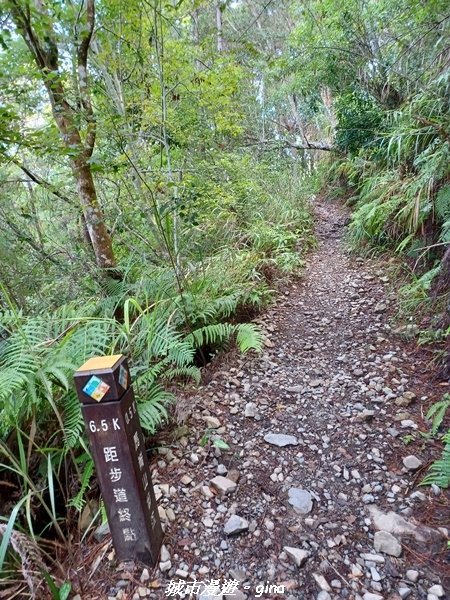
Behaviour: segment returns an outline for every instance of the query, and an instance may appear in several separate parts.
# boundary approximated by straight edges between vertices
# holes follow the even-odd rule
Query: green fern
[[[422,236],[425,224],[436,220],[441,227],[441,241],[450,241],[450,187],[448,183],[450,155],[450,145],[447,132],[449,128],[448,96],[450,88],[450,78],[448,72],[430,82],[426,89],[417,93],[399,110],[387,113],[384,132],[380,137],[377,152],[366,154],[366,160],[356,157],[350,161],[356,174],[352,173],[359,193],[356,209],[350,229],[353,245],[372,244],[391,246],[399,252],[408,252],[417,238]],[[347,178],[351,169],[347,164]]]
[[[450,394],[445,394],[442,399],[442,400],[435,403],[431,406],[426,415],[427,420],[432,420],[431,435],[434,436],[436,435],[445,418],[447,411],[450,407]]]
[[[75,448],[79,443],[79,441],[84,431],[84,423],[81,411],[81,406],[76,393],[74,390],[70,390],[69,392],[64,398],[62,402],[63,407],[64,435],[64,439],[66,448]]]
[[[255,325],[251,323],[244,323],[236,326],[236,330],[237,334],[236,339],[237,344],[241,352],[245,353],[250,350],[261,351],[263,344],[263,337],[259,328]]]
[[[84,440],[84,426],[79,401],[73,384],[73,372],[90,356],[121,352],[129,357],[136,394],[139,417],[143,428],[152,435],[167,420],[169,407],[175,400],[174,395],[166,390],[163,384],[176,378],[189,378],[199,382],[200,372],[193,363],[197,348],[205,344],[218,345],[234,337],[242,352],[262,348],[262,335],[254,324],[210,323],[215,320],[224,319],[235,311],[242,298],[241,292],[223,293],[210,302],[193,298],[191,314],[203,325],[187,335],[182,332],[185,327],[179,294],[175,293],[168,278],[162,277],[161,287],[141,281],[135,284],[112,284],[110,301],[105,303],[93,303],[81,306],[65,305],[51,314],[29,317],[17,312],[4,313],[1,317],[1,325],[8,333],[8,337],[0,342],[0,406],[2,435],[6,435],[18,423],[27,423],[28,419],[45,420],[52,412],[55,416],[55,429],[48,434],[63,433],[64,447],[58,450],[62,458],[69,455],[73,458],[79,448],[86,448]],[[79,486],[76,493],[69,501],[69,505],[79,510],[83,508],[93,472],[92,458],[85,452],[76,459],[75,470],[80,472]],[[121,322],[111,317],[108,310],[119,308],[124,317]]]
[[[0,344],[0,411],[3,417],[2,421],[3,433],[6,434],[7,428],[24,421],[33,413],[40,412],[43,416],[50,410],[56,411],[58,421],[65,410],[71,417],[70,424],[75,428],[71,435],[70,429],[65,432],[67,440],[80,433],[80,418],[73,415],[77,414],[75,406],[78,402],[73,392],[73,372],[91,354],[104,354],[111,340],[109,324],[102,320],[98,321],[84,318],[78,314],[71,317],[74,313],[73,308],[65,307],[50,316],[24,318],[18,313],[13,317],[9,315],[2,319],[9,331],[9,337]]]
[[[228,340],[234,335],[236,335],[236,341],[241,352],[246,352],[251,349],[261,351],[263,341],[261,332],[256,325],[249,323],[242,324],[218,323],[199,328],[186,337],[191,342],[194,347],[200,347],[204,345],[217,345]]]
[[[403,310],[408,313],[421,309],[425,309],[429,303],[430,299],[429,295],[429,291],[435,278],[436,278],[440,271],[440,265],[426,272],[421,277],[416,277],[408,284],[400,288],[399,295],[400,304]]]
[[[447,184],[440,188],[436,196],[435,203],[435,208],[436,214],[439,220],[444,221],[450,221],[450,185]]]
[[[450,487],[450,429],[443,437],[442,439],[444,446],[441,458],[433,463],[430,467],[428,473],[420,484],[425,485],[430,485],[434,484],[444,489]]]
[[[147,393],[145,399],[138,403],[138,411],[142,427],[152,435],[158,428],[168,417],[167,406],[175,401],[175,396],[171,393],[166,391],[158,385],[154,385]]]

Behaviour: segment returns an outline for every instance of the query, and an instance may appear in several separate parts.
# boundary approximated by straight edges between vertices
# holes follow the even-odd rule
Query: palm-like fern
[[[432,420],[431,435],[434,436],[436,435],[443,422],[447,412],[450,407],[450,394],[445,394],[441,400],[432,404],[426,415],[427,420]]]
[[[357,243],[369,241],[393,246],[401,253],[412,246],[416,237],[421,235],[425,221],[435,219],[442,228],[441,239],[447,242],[449,226],[449,195],[447,182],[449,174],[450,152],[449,132],[450,128],[449,107],[450,76],[446,73],[430,83],[429,88],[418,93],[401,109],[387,115],[384,134],[380,136],[378,149],[373,158],[369,173],[364,164],[353,161],[355,166],[359,166],[359,197],[351,229],[353,241]]]
[[[91,321],[65,307],[53,315],[38,317],[25,317],[19,313],[2,315],[2,325],[8,332],[8,337],[0,343],[0,410],[3,416],[2,425],[7,428],[24,421],[32,414],[39,410],[52,408],[59,414],[59,409],[63,408],[64,397],[72,404],[70,394],[73,372],[89,352],[96,353],[103,353],[107,346],[109,337],[108,324],[102,321]]]
[[[446,488],[450,487],[450,429],[443,437],[442,439],[444,446],[441,458],[431,465],[428,473],[421,483],[424,485],[428,485],[435,484],[442,488]]]
[[[260,350],[262,346],[262,336],[260,330],[252,323],[241,324],[219,323],[199,328],[191,333],[187,338],[193,347],[200,347],[204,345],[213,345],[218,344],[227,340],[234,335],[236,335],[236,341],[241,351],[246,352],[251,349]]]
[[[233,337],[243,352],[261,347],[263,338],[254,324],[233,324],[220,322],[235,310],[241,298],[240,293],[226,293],[209,302],[198,303],[196,296],[187,310],[186,299],[180,295],[171,278],[162,273],[159,281],[148,281],[143,278],[136,282],[112,284],[110,300],[81,305],[65,305],[51,314],[32,317],[16,312],[3,313],[0,323],[5,333],[0,344],[0,393],[1,435],[6,436],[16,425],[26,428],[28,424],[43,419],[52,412],[56,417],[56,428],[49,435],[60,432],[64,441],[63,454],[70,452],[80,478],[78,490],[69,504],[81,511],[93,472],[93,464],[83,437],[84,427],[79,401],[73,383],[73,373],[86,359],[95,355],[122,353],[129,356],[141,423],[146,432],[153,433],[168,416],[168,406],[175,401],[175,396],[164,388],[165,382],[178,378],[191,378],[199,382],[200,370],[193,364],[197,349],[205,344],[218,346]],[[189,334],[185,334],[187,314],[198,326]],[[110,315],[116,311],[122,316],[120,321]]]
[[[167,415],[167,404],[174,400],[173,395],[164,390],[162,381],[181,377],[199,380],[199,371],[193,364],[196,349],[205,344],[219,345],[234,335],[241,351],[261,348],[261,336],[253,324],[214,323],[201,326],[186,336],[177,328],[180,322],[178,301],[167,297],[168,287],[152,290],[154,302],[141,305],[134,297],[127,297],[122,306],[123,322],[98,314],[98,305],[85,306],[82,310],[76,306],[64,306],[53,314],[39,317],[26,317],[18,313],[3,314],[2,325],[9,335],[0,344],[0,410],[2,414],[3,434],[17,423],[22,423],[34,413],[44,414],[50,410],[55,412],[64,433],[66,448],[76,447],[83,430],[80,407],[72,382],[74,371],[88,358],[95,355],[122,352],[130,357],[142,424],[149,432],[153,432]],[[196,319],[204,323],[223,316],[234,309],[238,300],[236,296],[231,295],[205,306]],[[146,297],[150,290],[142,286]],[[121,286],[121,293],[125,293],[127,286]]]

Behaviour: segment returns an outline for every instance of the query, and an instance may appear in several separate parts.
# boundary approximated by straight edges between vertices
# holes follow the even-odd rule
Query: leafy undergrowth
[[[332,162],[324,177],[334,194],[342,194],[353,208],[349,232],[349,245],[358,252],[390,252],[397,256],[402,272],[403,286],[395,289],[399,302],[399,320],[402,324],[403,333],[420,344],[428,346],[433,357],[433,363],[442,380],[450,377],[449,357],[450,321],[448,309],[450,286],[448,245],[450,241],[450,187],[449,98],[450,80],[448,70],[437,73],[427,73],[427,85],[411,94],[400,104],[391,109],[384,107],[371,95],[366,93],[341,95],[338,105],[338,121],[336,133],[336,144],[345,155]],[[424,482],[448,485],[448,435],[443,437],[443,457],[432,468]],[[364,128],[354,125],[363,122],[368,125]]]
[[[11,300],[1,315],[0,372],[0,470],[1,474],[0,499],[4,507],[0,556],[0,570],[7,576],[20,570],[33,595],[38,584],[42,598],[44,586],[56,598],[62,598],[69,588],[58,568],[41,569],[36,581],[36,569],[26,565],[41,561],[51,565],[61,544],[69,550],[82,541],[80,516],[88,501],[95,500],[98,494],[79,404],[73,382],[73,373],[90,356],[122,353],[129,357],[141,424],[147,434],[154,434],[169,418],[176,401],[173,388],[187,380],[200,381],[201,366],[210,356],[234,342],[242,353],[262,347],[261,333],[252,322],[238,322],[237,316],[255,314],[270,301],[280,282],[300,271],[302,255],[313,242],[311,217],[307,198],[311,192],[311,183],[302,177],[297,180],[286,170],[278,174],[263,166],[253,165],[262,179],[246,178],[236,170],[236,161],[230,178],[241,184],[227,189],[233,205],[220,204],[216,197],[213,214],[199,215],[198,225],[186,229],[192,250],[175,265],[145,265],[129,256],[122,268],[122,278],[103,281],[95,287],[95,294],[45,310],[26,313],[17,309]],[[18,552],[21,540],[28,540],[32,553]],[[91,527],[101,521],[101,508],[93,516]]]

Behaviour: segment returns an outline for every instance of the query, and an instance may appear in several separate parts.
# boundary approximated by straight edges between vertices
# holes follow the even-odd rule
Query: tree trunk
[[[78,113],[69,100],[70,96],[65,88],[61,74],[57,40],[50,16],[45,7],[44,3],[40,2],[36,13],[31,13],[26,5],[18,0],[9,0],[12,18],[34,58],[47,90],[54,118],[65,146],[71,155],[71,164],[86,225],[94,252],[97,265],[101,268],[113,269],[116,265],[111,238],[105,224],[104,216],[98,200],[89,160],[94,150],[96,134],[96,125],[90,95],[87,65],[89,51],[95,24],[95,0],[86,0],[86,5],[82,4],[83,11],[79,13],[79,19],[85,12],[85,22],[80,30],[82,34],[75,41],[77,48],[77,100],[82,112]],[[79,123],[84,123],[84,141]],[[35,29],[33,19],[40,19]]]
[[[221,2],[218,2],[216,6],[216,23],[217,45],[217,50],[220,54],[224,49],[223,30],[222,15],[224,8]]]
[[[95,186],[90,168],[86,161],[73,160],[72,165],[72,170],[76,181],[79,198],[82,206],[84,218],[86,226],[95,256],[97,265],[102,268],[114,268],[116,264],[112,246],[111,238],[104,221],[104,217],[97,198]]]

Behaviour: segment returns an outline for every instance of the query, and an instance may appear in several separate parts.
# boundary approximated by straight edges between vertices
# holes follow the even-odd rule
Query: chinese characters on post
[[[92,358],[75,372],[75,381],[90,442],[98,479],[103,497],[114,546],[118,560],[139,560],[154,566],[158,559],[163,535],[144,444],[126,358],[121,355]]]

